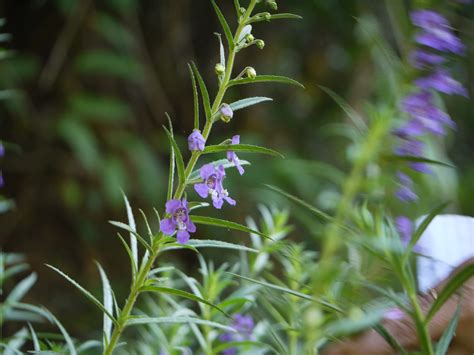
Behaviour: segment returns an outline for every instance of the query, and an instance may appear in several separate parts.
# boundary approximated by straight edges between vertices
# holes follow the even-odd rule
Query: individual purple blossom
[[[177,232],[177,240],[179,244],[184,244],[191,238],[189,233],[193,233],[196,231],[196,227],[191,220],[189,216],[189,209],[187,200],[183,198],[184,199],[179,200],[175,199],[171,200],[166,203],[166,213],[171,217],[161,220],[160,225],[160,231],[166,235],[172,236],[176,230]]]
[[[397,175],[398,181],[400,185],[400,187],[396,190],[395,195],[400,201],[405,202],[411,202],[415,201],[419,198],[413,190],[413,182],[409,176],[401,172],[398,172]]]
[[[388,309],[384,312],[384,314],[383,318],[387,320],[392,320],[397,321],[403,319],[405,314],[403,311],[396,307]]]
[[[449,95],[460,95],[468,98],[467,90],[463,87],[461,83],[452,78],[452,77],[446,70],[442,69],[438,69],[438,70],[425,77],[419,79],[414,82],[420,88],[424,90],[432,89]]]
[[[200,176],[204,182],[193,185],[195,190],[203,199],[210,195],[215,208],[220,209],[222,206],[225,200],[231,205],[235,205],[236,201],[229,197],[227,190],[223,188],[223,180],[226,175],[224,167],[221,164],[217,167],[211,163],[205,165],[201,167],[200,172]]]
[[[445,17],[434,11],[431,10],[422,9],[411,12],[410,16],[412,23],[416,26],[428,31],[435,30],[446,27],[449,28],[449,21]]]
[[[221,117],[224,122],[229,122],[233,117],[233,111],[231,107],[228,104],[224,103],[221,107],[220,109]]]
[[[397,216],[395,222],[395,226],[400,236],[402,243],[405,247],[407,246],[412,237],[413,229],[413,224],[411,220],[407,217],[405,216]]]
[[[205,140],[200,131],[196,129],[194,129],[192,133],[188,136],[188,146],[190,151],[203,151],[205,146]]]
[[[402,156],[419,157],[423,157],[423,153],[424,143],[418,140],[414,139],[410,139],[406,138],[407,139],[403,139],[402,145],[395,149],[395,154]],[[421,162],[411,162],[409,165],[412,169],[419,172],[428,174],[432,173],[431,169],[425,163]]]
[[[243,175],[245,170],[244,169],[241,165],[238,157],[234,151],[229,150],[227,153],[227,158],[229,162],[233,162],[234,165],[237,169],[241,176],[242,175]],[[231,143],[232,145],[241,143],[240,142],[240,135],[234,135],[232,138]]]
[[[410,57],[410,62],[412,66],[418,69],[424,69],[431,66],[436,66],[444,63],[446,59],[443,56],[420,49],[416,49],[411,52]]]

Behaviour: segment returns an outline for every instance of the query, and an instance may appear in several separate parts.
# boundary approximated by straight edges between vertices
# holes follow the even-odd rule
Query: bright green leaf
[[[303,88],[305,87],[302,84],[295,80],[287,77],[274,75],[257,75],[254,79],[249,78],[235,79],[229,81],[228,87],[239,85],[256,83],[269,82],[273,82],[294,85]]]
[[[214,153],[225,152],[231,150],[231,151],[251,153],[257,153],[270,155],[279,157],[284,158],[282,154],[274,150],[267,148],[259,146],[247,144],[234,144],[236,145],[228,144],[223,144],[219,145],[214,145],[206,146],[202,154]]]

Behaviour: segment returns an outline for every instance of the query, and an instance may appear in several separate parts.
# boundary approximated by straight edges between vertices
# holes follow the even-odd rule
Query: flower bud
[[[255,40],[254,36],[250,33],[246,35],[245,38],[247,42],[253,42]]]
[[[252,67],[248,67],[246,71],[247,75],[248,78],[253,79],[255,78],[257,74],[254,68]]]
[[[260,49],[262,50],[265,46],[265,42],[264,41],[259,39],[259,40],[256,41],[256,46]]]
[[[217,75],[221,75],[225,73],[225,66],[221,63],[217,63],[215,66],[215,71]]]
[[[223,104],[222,105],[220,110],[221,116],[221,120],[225,122],[226,123],[230,122],[233,116],[233,111],[229,105],[225,103]]]
[[[262,14],[262,18],[263,16],[264,20],[269,21],[271,20],[271,14],[267,12],[263,13]]]
[[[267,0],[267,4],[271,9],[275,11],[278,10],[278,6],[276,1],[268,0]]]
[[[245,14],[246,10],[244,7],[240,7],[239,11],[240,11],[241,14]]]

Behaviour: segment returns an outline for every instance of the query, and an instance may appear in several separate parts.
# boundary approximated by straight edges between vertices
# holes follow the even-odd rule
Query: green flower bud
[[[253,42],[255,39],[255,37],[250,33],[246,35],[245,38],[247,42]]]
[[[265,45],[265,42],[264,41],[259,39],[259,40],[256,41],[256,45],[259,49],[263,49]]]
[[[217,75],[221,75],[225,73],[225,66],[221,63],[217,63],[215,66],[215,71]]]
[[[271,14],[267,12],[263,13],[262,12],[262,16],[266,21],[270,21],[271,19]]]
[[[239,7],[241,8],[239,9],[241,14],[244,14],[246,11],[247,10],[243,7]]]
[[[275,11],[278,10],[278,6],[276,1],[268,0],[267,0],[267,4],[271,9]]]
[[[247,77],[251,79],[254,79],[255,78],[257,74],[254,68],[252,67],[248,67],[246,71],[247,73]]]

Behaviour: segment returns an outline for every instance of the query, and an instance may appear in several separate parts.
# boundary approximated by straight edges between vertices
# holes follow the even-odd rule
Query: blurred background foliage
[[[42,266],[45,262],[56,265],[92,290],[101,288],[92,259],[97,259],[106,267],[119,295],[126,292],[128,271],[120,244],[114,236],[116,231],[106,220],[125,220],[121,189],[126,193],[133,206],[141,208],[148,214],[164,205],[168,160],[168,143],[161,127],[165,122],[164,111],[170,114],[182,148],[192,127],[192,92],[186,64],[193,59],[201,70],[211,91],[216,91],[214,66],[218,59],[218,43],[213,33],[220,30],[209,1],[173,0],[1,0],[0,17],[6,19],[5,31],[11,35],[0,63],[0,89],[15,89],[0,109],[0,138],[6,143],[7,153],[1,164],[6,184],[1,194],[15,200],[16,208],[0,217],[0,239],[3,250],[25,253],[40,277],[29,300],[47,305],[74,335],[88,334],[90,324],[99,323],[100,316],[74,289]],[[253,47],[239,55],[238,67],[254,66],[259,74],[280,74],[295,78],[306,86],[306,91],[282,86],[251,86],[234,90],[225,101],[262,94],[274,98],[274,102],[238,112],[230,124],[217,126],[212,141],[217,142],[238,133],[242,142],[265,145],[285,153],[286,160],[244,156],[253,163],[242,178],[230,173],[227,183],[239,207],[222,211],[231,219],[243,222],[246,216],[257,214],[257,203],[282,205],[287,203],[265,187],[264,183],[278,186],[329,212],[335,206],[351,153],[351,132],[337,125],[347,119],[342,110],[320,86],[329,87],[359,112],[366,112],[368,99],[394,105],[394,98],[385,93],[383,67],[377,66],[380,42],[402,57],[410,43],[407,10],[414,5],[412,1],[328,0],[280,0],[281,10],[304,15],[304,20],[257,26],[253,33],[267,44],[263,51]],[[448,110],[458,125],[457,133],[434,145],[445,161],[450,161],[459,169],[455,172],[440,168],[424,196],[420,211],[441,198],[454,200],[458,213],[474,215],[474,101],[448,97]],[[435,3],[446,11],[468,47],[468,55],[456,63],[455,73],[474,96],[474,6],[444,1],[420,1],[419,5]],[[291,237],[316,249],[320,225],[293,205],[290,217],[305,224],[310,232],[297,227]],[[198,261],[192,252],[179,252],[176,261],[193,271]],[[213,231],[212,238],[226,240],[242,236]],[[224,13],[233,15],[233,1],[219,1]],[[203,227],[199,234],[210,237]]]

